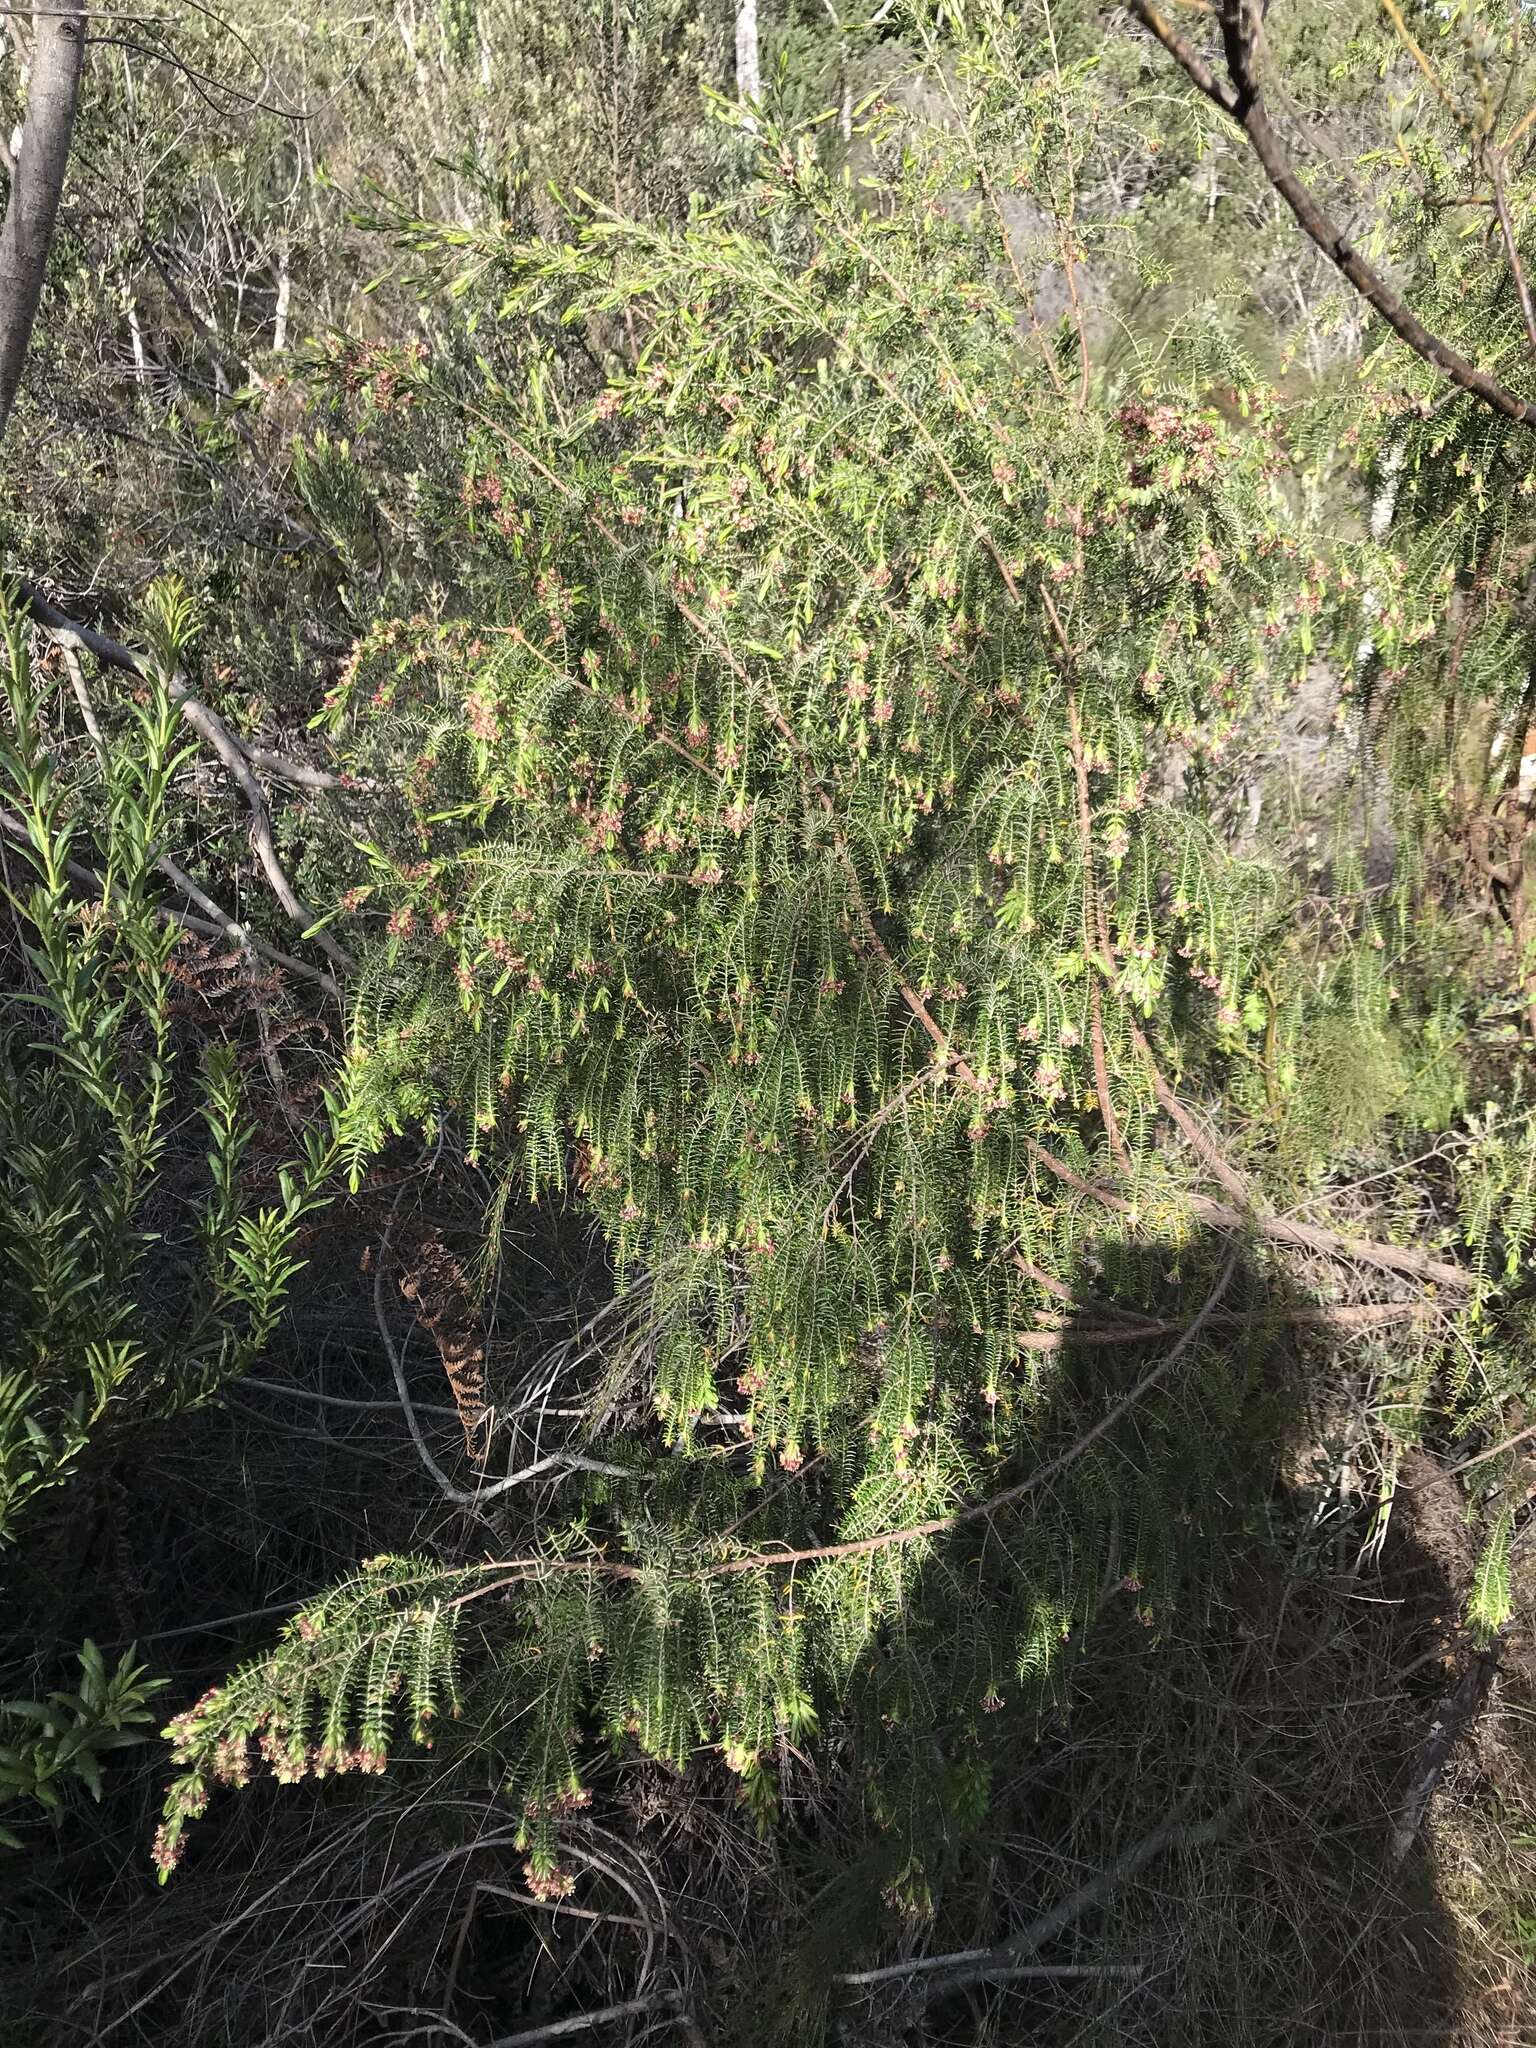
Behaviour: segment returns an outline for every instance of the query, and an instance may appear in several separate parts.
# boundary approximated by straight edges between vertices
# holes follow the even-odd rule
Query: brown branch
[[[1455,1477],[1536,1437],[1536,1425],[1531,1425],[1505,1438],[1501,1441],[1464,1459],[1444,1472],[1442,1476],[1447,1479]]]
[[[1316,1327],[1343,1332],[1387,1326],[1419,1317],[1423,1312],[1422,1302],[1319,1306],[1221,1313],[1208,1318],[1210,1326],[1231,1329],[1257,1328],[1265,1326]],[[1018,1332],[1014,1341],[1019,1350],[1049,1352],[1069,1349],[1080,1345],[1096,1347],[1136,1344],[1184,1329],[1185,1323],[1177,1319],[1163,1319],[1134,1324],[1074,1324],[1062,1329]]]
[[[1352,1237],[1343,1233],[1252,1210],[1243,1210],[1198,1194],[1184,1198],[1197,1221],[1231,1232],[1251,1231],[1272,1242],[1357,1265],[1375,1267],[1464,1293],[1476,1286],[1476,1275],[1467,1268],[1441,1260],[1422,1250]]]
[[[1527,337],[1532,349],[1536,353],[1536,309],[1522,263],[1506,186],[1504,159],[1501,152],[1491,148],[1486,153],[1495,206],[1507,263],[1517,294]]]
[[[1075,688],[1069,681],[1066,697],[1070,746],[1076,783],[1079,825],[1082,843],[1085,950],[1091,953],[1096,945],[1107,960],[1111,953],[1107,919],[1096,884],[1089,783]],[[1110,1150],[1121,1171],[1129,1175],[1133,1167],[1119,1128],[1109,1092],[1099,977],[1090,967],[1090,1035],[1096,1095]],[[1052,599],[1042,585],[1047,608],[1066,658],[1066,636]]]
[[[26,578],[13,578],[16,599],[23,610],[63,648],[89,653],[102,664],[147,681],[143,657],[112,637],[68,616]],[[255,765],[292,784],[317,791],[336,791],[353,786],[342,776],[291,759],[275,751],[245,742],[231,732],[229,741]],[[214,716],[191,691],[180,675],[170,678],[170,693],[178,705],[189,700]]]
[[[1147,1062],[1154,1090],[1159,1103],[1215,1179],[1239,1202],[1249,1204],[1252,1199],[1247,1183],[1184,1107],[1162,1073],[1149,1042],[1134,1018],[1127,1016],[1127,1025],[1133,1044]]]
[[[1290,209],[1303,231],[1407,346],[1455,386],[1515,423],[1536,427],[1536,405],[1513,394],[1425,326],[1319,206],[1293,168],[1283,144],[1270,122],[1253,64],[1253,49],[1242,0],[1221,0],[1220,16],[1228,78],[1222,79],[1150,0],[1125,0],[1132,14],[1179,64],[1193,85],[1244,132],[1269,182]]]
[[[1136,1312],[1123,1310],[1114,1304],[1081,1299],[1066,1282],[1025,1258],[1015,1248],[1010,1248],[1008,1255],[1010,1261],[1021,1274],[1075,1313],[1087,1309],[1145,1326],[1151,1319]]]
[[[932,1987],[935,1992],[948,1992],[968,1984],[1011,1975],[1018,1965],[1037,1954],[1042,1947],[1169,1851],[1206,1846],[1220,1840],[1235,1821],[1246,1799],[1242,1788],[1209,1820],[1194,1824],[1183,1821],[1176,1812],[1102,1871],[1014,1936],[997,1945],[981,1959],[945,1977]]]

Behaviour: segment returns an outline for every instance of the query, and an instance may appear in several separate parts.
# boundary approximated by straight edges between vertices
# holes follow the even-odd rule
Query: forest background
[[[1536,2024],[1536,1647],[1531,1636],[1536,838],[1532,639],[1536,22],[1494,0],[815,6],[404,4],[372,13],[248,0],[236,18],[198,7],[0,12],[1,677],[0,1476],[0,2034],[18,2043],[773,2042],[1523,2042]]]

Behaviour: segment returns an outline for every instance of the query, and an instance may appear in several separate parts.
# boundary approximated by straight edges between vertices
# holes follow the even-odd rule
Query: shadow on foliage
[[[529,1910],[507,1809],[402,1771],[379,1783],[257,1787],[224,1806],[169,1892],[157,1892],[146,1853],[160,1786],[159,1756],[125,1762],[104,1806],[0,1868],[7,1904],[0,2040],[371,2044],[403,2038],[409,2011],[445,2014],[472,2042],[570,2019],[634,1987],[646,1948],[634,1901],[651,1879],[670,1903],[667,1942],[704,2041],[926,2048],[1018,2041],[1198,2048],[1500,2039],[1492,1991],[1470,1971],[1426,1844],[1394,1868],[1391,1827],[1452,1658],[1459,1555],[1431,1495],[1405,1494],[1377,1551],[1365,1405],[1393,1332],[1337,1331],[1268,1263],[1212,1237],[1177,1248],[1104,1244],[1073,1279],[1078,1313],[1019,1352],[1016,1395],[1036,1384],[1027,1463],[1052,1477],[1005,1516],[965,1521],[932,1549],[904,1616],[958,1701],[880,1769],[866,1739],[878,1681],[845,1732],[781,1761],[782,1827],[757,1841],[729,1773],[711,1756],[680,1776],[629,1757],[598,1773],[582,1895],[598,1922]],[[435,1507],[388,1414],[279,1404],[248,1388],[228,1407],[147,1436],[75,1502],[12,1580],[11,1643],[181,1629],[188,1612],[213,1617],[156,1645],[185,1698],[275,1626],[245,1613],[306,1592],[369,1551],[415,1540]],[[296,1382],[350,1400],[380,1391],[355,1258],[373,1225],[334,1243],[291,1327]],[[1032,1678],[976,1660],[977,1616],[1017,1606],[1021,1584],[1059,1604],[1072,1639]],[[602,1283],[568,1232],[535,1245],[547,1303]],[[693,2041],[661,2006],[607,2038]],[[1195,1341],[1179,1343],[1231,1262],[1222,1297]],[[965,1800],[986,1780],[986,1815],[964,1826]],[[920,1972],[901,1963],[966,1956]]]
[[[1470,1972],[1426,1842],[1394,1865],[1392,1827],[1456,1650],[1455,1618],[1466,1586],[1444,1544],[1424,1540],[1424,1504],[1405,1492],[1379,1545],[1367,1399],[1396,1333],[1388,1324],[1337,1327],[1271,1262],[1210,1236],[1182,1247],[1105,1244],[1083,1264],[1059,1351],[1024,1352],[1022,1369],[1049,1364],[1049,1390],[1031,1434],[1041,1464],[1059,1464],[1049,1511],[1069,1529],[1086,1527],[1097,1498],[1119,1497],[1045,1705],[1027,1685],[995,1683],[984,1715],[949,1733],[946,1750],[989,1774],[991,1806],[975,1834],[962,1838],[943,1818],[953,1779],[937,1768],[914,1772],[911,1839],[926,1867],[924,1912],[912,1919],[902,1861],[887,1835],[866,1836],[853,1854],[824,1833],[818,1919],[789,1957],[784,2037],[932,2048],[972,2042],[1107,2043],[1178,2048],[1498,2040],[1498,1991]],[[930,1560],[917,1601],[947,1610],[960,1637],[982,1604],[1006,1599],[1012,1534],[987,1521],[959,1527]],[[1224,1272],[1226,1284],[1199,1337],[1179,1347]],[[762,2039],[744,2016],[731,2039]],[[1083,1558],[1059,1563],[1061,1587]],[[1134,1315],[1156,1327],[1132,1337]]]

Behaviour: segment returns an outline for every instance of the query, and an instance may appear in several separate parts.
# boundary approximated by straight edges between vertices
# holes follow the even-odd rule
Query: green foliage
[[[155,1719],[147,1704],[168,1681],[148,1678],[133,1649],[124,1653],[110,1674],[97,1646],[87,1638],[79,1654],[80,1682],[74,1692],[52,1691],[45,1700],[0,1701],[0,1808],[27,1799],[56,1814],[62,1806],[61,1788],[72,1779],[84,1785],[98,1803],[103,1793],[102,1757],[112,1752],[150,1739],[144,1730]],[[21,1848],[24,1842],[9,1827],[0,1826],[0,1847]]]
[[[514,1190],[595,1219],[620,1289],[644,1289],[650,1339],[632,1415],[494,1570],[390,1557],[341,1582],[169,1730],[179,1769],[155,1855],[165,1876],[214,1785],[344,1771],[374,1772],[464,1695],[452,1760],[493,1780],[518,1808],[537,1881],[559,1895],[557,1822],[584,1804],[603,1744],[675,1766],[717,1750],[760,1831],[776,1821],[783,1755],[827,1726],[847,1738],[890,1895],[926,1907],[941,1842],[985,1813],[994,1769],[1062,1685],[1068,1651],[1118,1585],[1153,1635],[1263,1513],[1275,1444],[1260,1260],[1225,1304],[1260,1335],[1207,1334],[1161,1382],[1145,1345],[1059,1341],[1063,1297],[1184,1320],[1221,1269],[1190,1226],[1193,1169],[1157,1122],[1168,1078],[1278,1207],[1464,1108],[1476,1002],[1425,852],[1507,786],[1528,706],[1528,434],[1446,394],[1417,359],[1374,350],[1358,391],[1332,387],[1359,307],[1297,276],[1292,224],[1203,106],[1183,107],[1085,13],[947,6],[813,34],[797,15],[774,23],[762,132],[701,123],[697,85],[727,75],[720,21],[667,4],[575,14],[447,1],[356,60],[365,90],[406,108],[387,148],[333,173],[410,192],[393,272],[370,301],[379,328],[419,294],[423,340],[377,340],[329,211],[298,280],[349,335],[315,349],[291,384],[265,362],[266,322],[216,271],[203,297],[265,367],[191,434],[199,458],[270,457],[241,468],[265,534],[207,568],[253,717],[280,693],[322,732],[371,800],[366,839],[290,817],[308,889],[362,957],[334,1138],[355,1179],[401,1134],[460,1132],[501,1216]],[[168,1249],[144,1215],[166,1159],[168,945],[147,887],[176,749],[161,685],[139,711],[145,744],[112,766],[107,885],[82,921],[62,877],[79,826],[51,780],[34,703],[14,697],[17,796],[41,881],[24,904],[55,1025],[16,1053],[14,1265],[47,1313],[34,1366],[0,1383],[0,1467],[15,1507],[68,1474],[113,1406],[160,1413],[219,1385],[265,1341],[332,1148],[328,1134],[256,1215],[240,1196],[249,1136],[230,1063],[208,1064],[209,1159],[190,1327],[160,1310]],[[1463,1133],[1460,1212],[1418,1183],[1394,1191],[1401,1231],[1463,1236],[1481,1273],[1470,1315],[1389,1367],[1383,1446],[1497,1430],[1532,1378],[1518,1289],[1530,1264],[1532,1131],[1506,1107]],[[1445,278],[1422,302],[1467,353],[1528,378],[1509,277],[1485,283],[1488,238],[1445,229],[1467,117],[1447,129],[1380,25],[1297,6],[1273,30],[1311,111],[1356,111],[1384,70],[1410,79],[1384,223],[1395,261]],[[1226,811],[1252,732],[1287,715],[1320,665],[1333,672],[1335,727],[1359,756],[1325,880],[1271,848],[1238,855]],[[1468,1483],[1493,1520],[1470,1617],[1492,1636],[1511,1609],[1507,1456]],[[251,268],[287,265],[294,214],[247,193]],[[178,149],[153,197],[205,257],[220,237],[177,211],[203,141]],[[1393,883],[1365,882],[1362,845],[1385,782],[1397,841]],[[100,1214],[77,1200],[85,1153],[126,1177]],[[304,86],[353,60],[331,25]],[[206,368],[221,329],[195,319],[183,361]],[[730,1451],[705,1430],[732,1403],[746,1416]],[[1452,42],[1474,8],[1415,12]],[[315,614],[352,635],[311,660]],[[1286,333],[1269,303],[1283,286],[1305,303]],[[1150,1240],[1167,1272],[1124,1275]]]
[[[243,1786],[250,1778],[253,1748],[281,1782],[292,1783],[305,1776],[384,1771],[396,1727],[403,1723],[412,1741],[431,1747],[433,1722],[443,1708],[458,1714],[458,1607],[440,1569],[424,1559],[377,1558],[287,1623],[279,1645],[174,1720],[165,1731],[176,1764],[189,1767],[171,1784],[154,1854],[163,1883],[181,1857],[185,1825],[205,1810],[210,1783]]]
[[[1506,1505],[1497,1512],[1477,1564],[1468,1610],[1470,1625],[1485,1640],[1494,1640],[1510,1620],[1513,1611],[1511,1598],[1510,1549],[1514,1524],[1514,1510]]]
[[[53,765],[23,623],[4,612],[6,736],[0,742],[0,779],[10,812],[7,899],[18,921],[25,972],[0,1016],[0,1325],[6,1363],[0,1377],[0,1540],[12,1540],[23,1514],[75,1472],[97,1433],[139,1416],[164,1415],[207,1398],[252,1362],[268,1341],[298,1262],[299,1223],[318,1203],[332,1163],[328,1134],[312,1133],[305,1158],[280,1169],[272,1200],[254,1204],[246,1157],[252,1136],[231,1051],[210,1050],[197,1083],[197,1111],[208,1132],[205,1187],[195,1193],[190,1226],[162,1227],[171,1125],[183,1112],[170,1006],[178,926],[160,913],[155,874],[173,778],[187,754],[167,684],[190,624],[178,593],[164,591],[155,618],[157,668],[132,714],[131,741],[109,750],[94,834]]]
[[[644,1275],[659,1345],[651,1401],[670,1454],[600,1481],[504,1580],[442,1574],[428,1596],[364,1574],[184,1723],[161,1860],[254,1732],[268,1731],[280,1775],[383,1751],[372,1675],[392,1671],[411,1714],[416,1633],[488,1601],[468,1715],[548,1859],[551,1818],[585,1796],[582,1747],[604,1737],[677,1765],[717,1745],[762,1823],[774,1812],[773,1754],[834,1714],[869,1737],[870,1803],[914,1863],[947,1822],[980,1816],[1005,1704],[1027,1717],[1052,1696],[1064,1650],[1118,1567],[1153,1627],[1168,1610],[1223,1471],[1269,1453],[1266,1425],[1232,1347],[1195,1346],[1172,1398],[1137,1401],[1123,1437],[1084,1440],[1123,1362],[1030,1343],[1089,1254],[1153,1222],[1188,1235],[1157,1135],[1148,1031],[1166,1062],[1217,1083],[1251,1030],[1244,1007],[1286,949],[1284,880],[1228,853],[1170,752],[1213,764],[1253,706],[1284,699],[1318,644],[1312,593],[1333,573],[1298,548],[1273,396],[1256,386],[1214,405],[1205,342],[1084,393],[1071,339],[1024,321],[988,214],[938,203],[972,164],[968,142],[880,122],[869,135],[878,184],[828,170],[809,135],[765,130],[749,193],[672,234],[597,212],[565,248],[455,230],[442,245],[472,320],[496,320],[517,374],[402,355],[391,368],[415,426],[459,458],[399,493],[434,559],[454,540],[474,619],[389,621],[359,641],[328,706],[349,769],[401,798],[366,848],[351,937],[364,943],[339,1136],[357,1171],[391,1133],[463,1114],[472,1153],[537,1198],[581,1193],[623,1279]],[[1038,162],[1078,138],[1083,76],[1031,105]],[[698,1421],[733,1389],[749,1415],[747,1456],[730,1466],[700,1440]],[[1120,1172],[1103,1113],[1129,1149],[1127,1226],[1070,1183]],[[644,348],[593,355],[643,313]],[[543,334],[585,333],[587,355],[551,356]],[[1027,1500],[966,1512],[1031,1472]]]

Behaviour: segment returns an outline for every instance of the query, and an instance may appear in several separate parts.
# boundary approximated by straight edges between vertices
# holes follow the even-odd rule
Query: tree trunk
[[[737,0],[735,26],[736,81],[738,99],[745,102],[759,100],[761,96],[757,0]]]
[[[18,387],[39,303],[68,161],[85,47],[85,11],[75,0],[60,0],[60,13],[35,17],[35,36],[22,141],[0,238],[0,436],[4,433]]]

